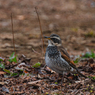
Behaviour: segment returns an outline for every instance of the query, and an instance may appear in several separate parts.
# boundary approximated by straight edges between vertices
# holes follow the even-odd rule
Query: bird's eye
[[[51,40],[55,43],[60,43],[60,40],[55,38],[51,38]]]

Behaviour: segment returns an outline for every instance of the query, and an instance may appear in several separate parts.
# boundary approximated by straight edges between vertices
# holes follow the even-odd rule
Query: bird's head
[[[56,34],[52,34],[48,37],[47,36],[43,37],[48,39],[48,46],[61,46],[61,38]]]

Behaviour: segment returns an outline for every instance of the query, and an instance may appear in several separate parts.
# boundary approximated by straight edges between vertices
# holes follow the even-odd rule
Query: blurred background
[[[15,40],[16,54],[20,55],[23,54],[31,58],[32,56],[32,62],[34,62],[34,63],[42,59],[41,56],[41,49],[42,47],[41,36],[38,19],[35,10],[35,6],[38,7],[39,14],[41,22],[43,32],[43,36],[48,36],[54,33],[58,34],[61,37],[63,46],[66,48],[69,53],[70,54],[77,55],[85,52],[88,51],[94,50],[95,52],[95,0],[0,0],[0,56],[7,57],[11,55],[14,50],[13,47],[12,38],[13,40],[12,34],[11,16],[11,11],[13,14],[13,21],[15,37]],[[45,41],[45,45],[44,46],[46,50],[47,43],[48,44],[46,39]]]

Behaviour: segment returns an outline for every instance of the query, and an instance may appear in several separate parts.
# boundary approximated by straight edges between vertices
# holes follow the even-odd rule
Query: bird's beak
[[[51,38],[47,36],[44,36],[44,38],[46,38],[50,40]]]

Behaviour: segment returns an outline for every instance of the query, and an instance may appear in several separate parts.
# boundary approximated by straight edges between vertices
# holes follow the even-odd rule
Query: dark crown
[[[60,38],[57,34],[51,34],[50,37],[59,37]]]

